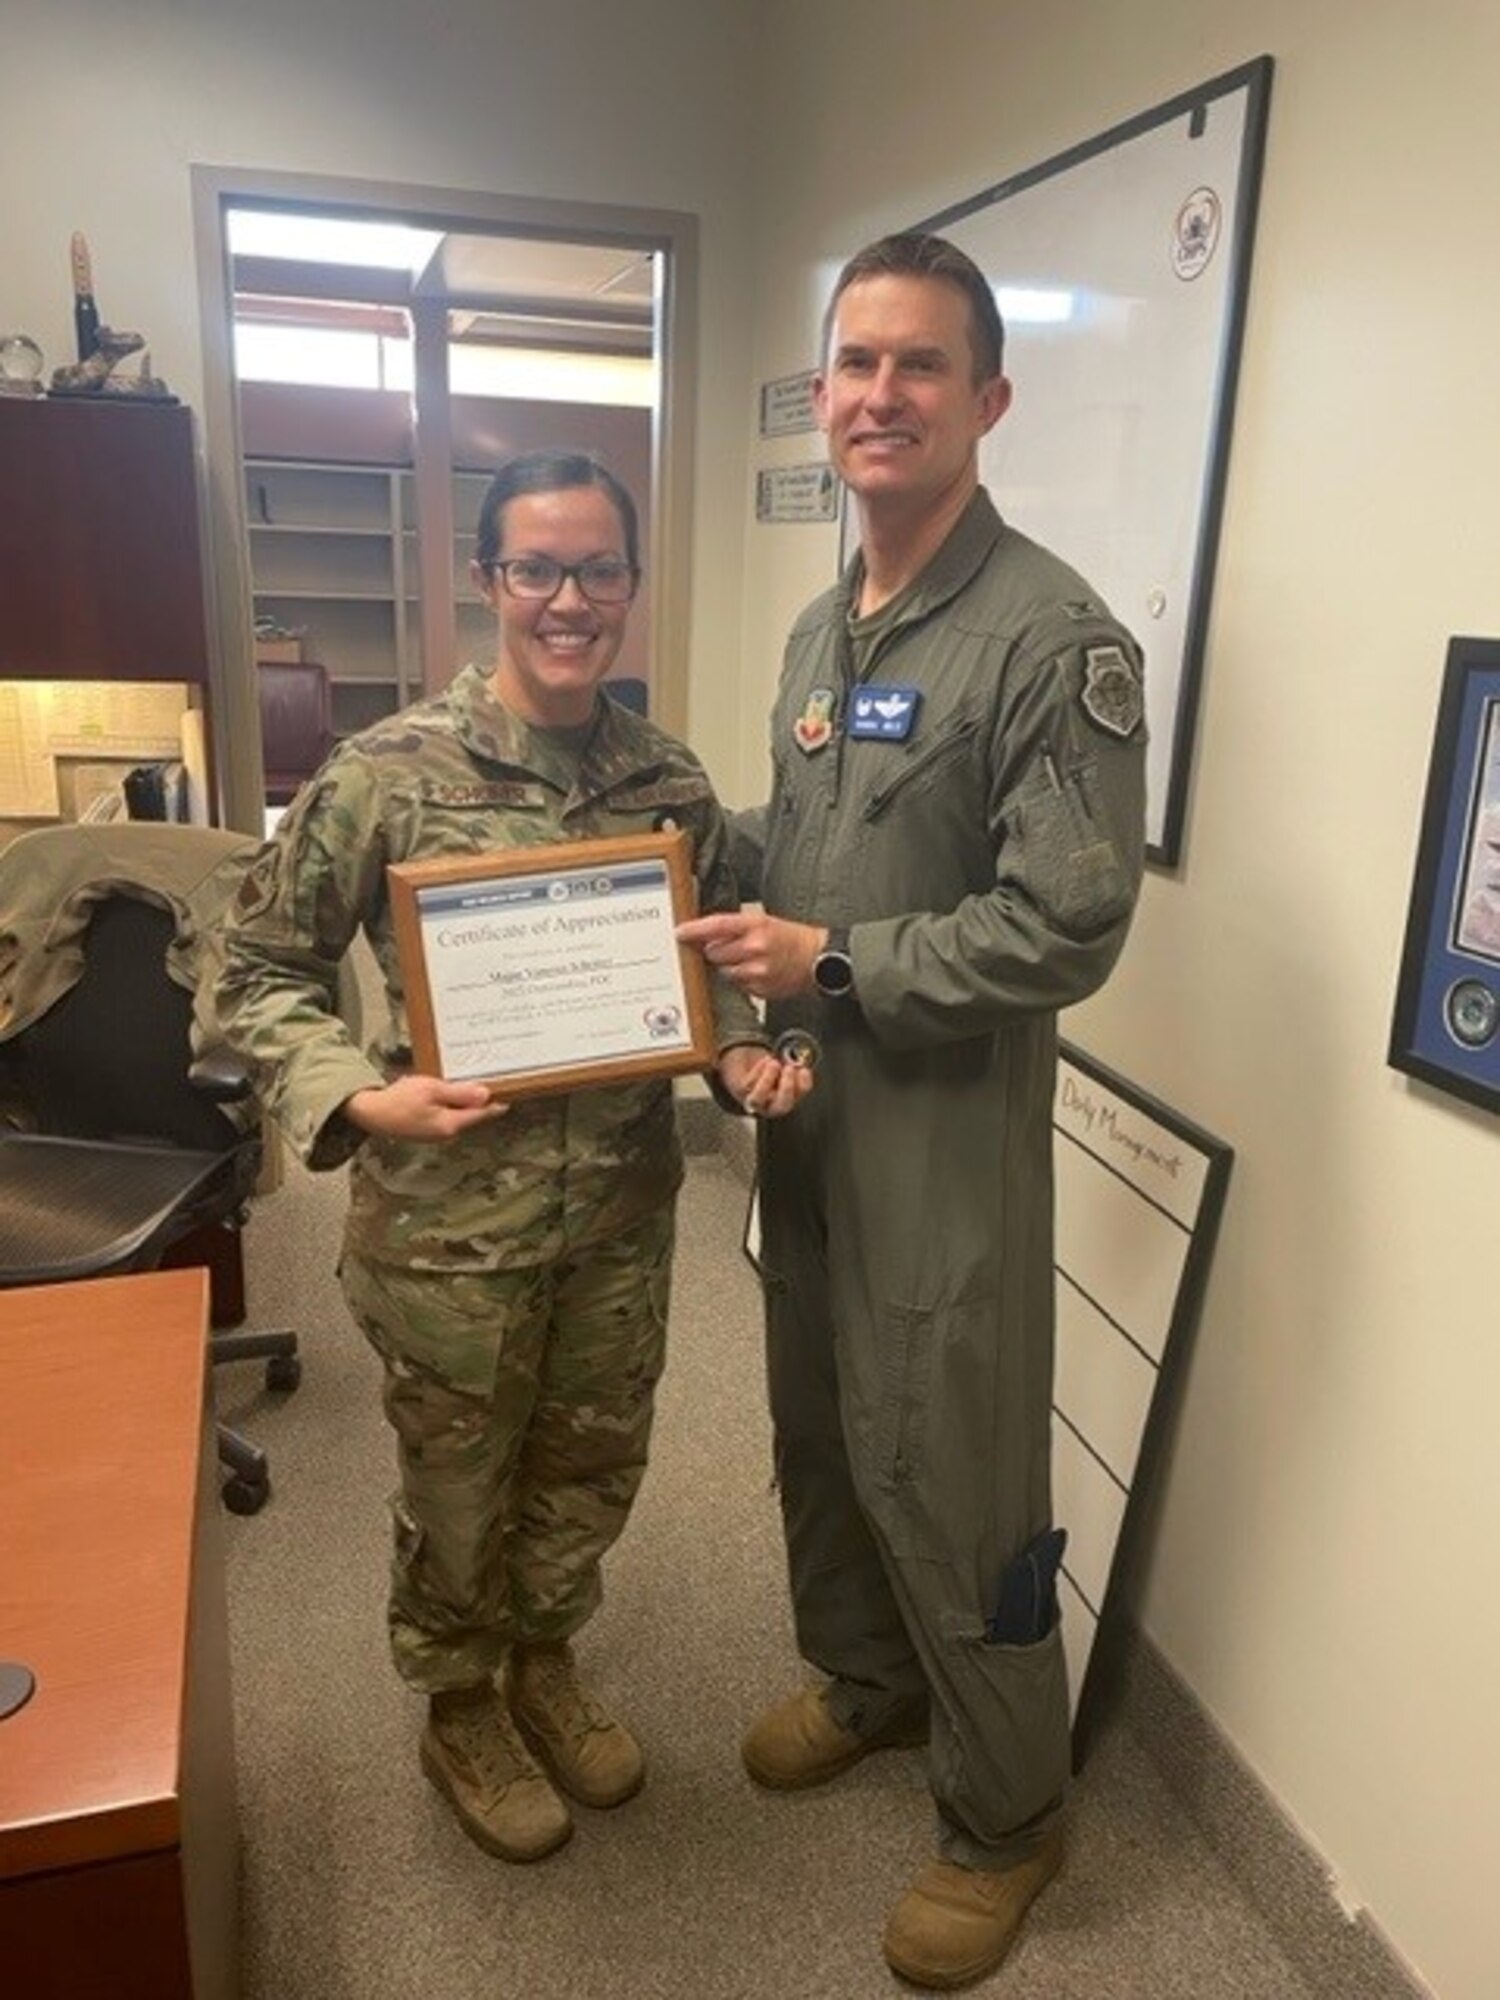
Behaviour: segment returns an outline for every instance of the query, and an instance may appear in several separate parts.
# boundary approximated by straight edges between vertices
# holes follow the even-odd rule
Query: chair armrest
[[[216,1104],[239,1103],[251,1094],[251,1080],[249,1072],[242,1060],[228,1049],[216,1048],[197,1058],[189,1068],[190,1083]]]

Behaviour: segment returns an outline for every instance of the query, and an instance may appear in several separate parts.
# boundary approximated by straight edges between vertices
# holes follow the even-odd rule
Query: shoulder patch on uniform
[[[242,876],[233,903],[234,912],[241,918],[254,917],[267,908],[274,899],[277,874],[278,854],[275,848],[265,848],[249,865]]]
[[[1090,721],[1103,731],[1122,740],[1128,740],[1140,725],[1143,714],[1143,686],[1140,674],[1120,646],[1111,644],[1085,648],[1085,674],[1080,696],[1082,706]]]
[[[1101,618],[1104,614],[1101,606],[1090,600],[1063,602],[1059,607],[1064,616],[1076,622],[1083,622]]]

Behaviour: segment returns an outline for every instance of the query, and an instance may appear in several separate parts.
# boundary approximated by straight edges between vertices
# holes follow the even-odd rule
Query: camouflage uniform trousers
[[[670,1203],[609,1238],[547,1265],[495,1272],[416,1271],[344,1255],[341,1274],[347,1305],[385,1364],[384,1409],[397,1435],[401,1485],[391,1502],[396,1534],[388,1615],[394,1664],[407,1683],[427,1692],[477,1683],[498,1670],[512,1644],[567,1639],[585,1623],[601,1599],[600,1560],[622,1531],[646,1467],[655,1386],[664,1364],[675,1206]]]

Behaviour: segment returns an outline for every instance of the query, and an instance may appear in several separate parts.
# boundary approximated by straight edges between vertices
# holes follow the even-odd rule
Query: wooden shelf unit
[[[304,657],[321,661],[329,673],[335,733],[350,734],[420,696],[422,685],[416,484],[410,468],[254,457],[245,461],[245,490],[255,611],[302,635]],[[458,666],[493,648],[493,614],[478,596],[469,575],[478,509],[491,475],[460,470],[453,474],[454,513],[453,590],[458,632]]]
[[[402,506],[403,467],[247,457],[244,472],[255,612],[303,635],[304,657],[321,661],[329,675],[335,732],[347,734],[402,706],[420,690],[419,611],[408,589]]]
[[[329,674],[335,734],[350,734],[422,695],[425,684],[411,401],[395,391],[361,391],[251,382],[241,386],[245,501],[255,612],[304,635],[303,657],[322,661]],[[645,535],[650,517],[650,415],[645,410],[455,397],[452,401],[454,447],[452,580],[455,627],[454,655],[434,678],[440,684],[462,665],[494,656],[494,616],[468,577],[479,507],[494,466],[517,451],[548,447],[600,452],[637,496]],[[649,549],[642,549],[648,578],[631,618],[616,674],[649,678]]]
[[[476,525],[480,506],[493,474],[487,472],[456,469],[452,476],[454,539],[452,562],[452,587],[457,640],[455,669],[493,654],[495,642],[495,616],[476,589],[469,572],[477,548]],[[414,631],[420,630],[420,601],[418,587],[418,535],[415,478],[408,474],[401,481],[401,504],[403,524],[403,553],[409,620]]]

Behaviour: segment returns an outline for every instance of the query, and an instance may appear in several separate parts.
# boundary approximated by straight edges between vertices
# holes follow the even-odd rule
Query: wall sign
[[[788,466],[762,468],[756,475],[756,520],[761,523],[824,522],[838,519],[840,484],[831,466],[824,461]]]
[[[759,434],[764,438],[810,432],[818,428],[813,399],[814,371],[809,370],[767,381],[761,385],[759,404]]]

